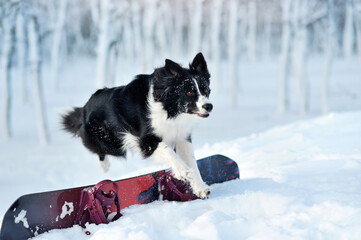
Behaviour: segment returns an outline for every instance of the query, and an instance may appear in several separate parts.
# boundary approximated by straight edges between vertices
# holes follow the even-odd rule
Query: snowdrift
[[[87,229],[91,232],[90,236],[85,235],[84,230],[78,226],[63,230],[56,230],[37,236],[35,240],[82,239],[137,239],[141,240],[150,239],[319,239],[358,239],[361,234],[361,123],[361,112],[331,114],[318,118],[273,128],[268,131],[232,141],[218,143],[201,147],[196,152],[197,158],[217,153],[224,154],[236,160],[240,168],[241,179],[213,186],[210,199],[184,203],[166,202],[156,202],[148,205],[136,206],[125,209],[121,219],[107,225],[88,225]]]

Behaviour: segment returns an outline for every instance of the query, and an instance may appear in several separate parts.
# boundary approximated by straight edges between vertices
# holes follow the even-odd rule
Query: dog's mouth
[[[202,118],[206,118],[209,117],[210,114],[208,113],[203,113],[205,114],[201,113],[193,113]]]

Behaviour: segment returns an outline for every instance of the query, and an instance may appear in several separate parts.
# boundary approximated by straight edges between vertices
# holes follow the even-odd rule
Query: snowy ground
[[[156,202],[148,205],[134,206],[123,211],[124,216],[116,222],[99,226],[91,225],[87,228],[93,235],[86,236],[80,227],[63,230],[56,230],[40,235],[36,239],[208,239],[358,239],[361,233],[361,78],[360,63],[355,60],[336,62],[330,87],[330,115],[319,116],[319,88],[323,65],[317,59],[310,67],[311,95],[312,99],[311,112],[303,117],[297,114],[297,101],[293,102],[291,113],[284,116],[275,115],[277,99],[276,94],[278,65],[268,62],[241,65],[242,92],[237,110],[230,109],[226,87],[221,91],[213,91],[214,112],[209,119],[201,120],[194,133],[196,156],[201,157],[216,153],[224,154],[236,160],[240,168],[241,179],[213,186],[210,199],[184,203]],[[116,179],[152,171],[166,166],[153,165],[135,155],[129,156],[128,162],[111,158],[112,169],[105,175],[97,168],[96,157],[86,151],[78,139],[74,139],[60,130],[58,113],[68,106],[82,105],[93,90],[93,61],[83,61],[82,64],[72,64],[63,74],[63,83],[58,91],[53,90],[50,83],[45,82],[48,114],[53,141],[47,146],[39,146],[37,142],[34,108],[31,103],[24,105],[20,103],[20,96],[15,95],[14,137],[11,141],[0,141],[0,190],[2,194],[0,205],[1,219],[7,209],[18,196],[28,193],[95,183],[106,178]]]

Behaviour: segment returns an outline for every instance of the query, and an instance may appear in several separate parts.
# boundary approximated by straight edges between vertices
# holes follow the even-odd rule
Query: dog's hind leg
[[[103,172],[104,173],[108,172],[110,167],[110,164],[109,159],[107,155],[99,155],[99,166]]]

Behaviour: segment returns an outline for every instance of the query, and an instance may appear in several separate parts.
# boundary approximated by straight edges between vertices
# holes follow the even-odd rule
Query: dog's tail
[[[67,113],[62,115],[62,122],[63,128],[64,130],[74,134],[75,135],[79,135],[79,130],[82,124],[82,108],[72,108],[74,109]]]

